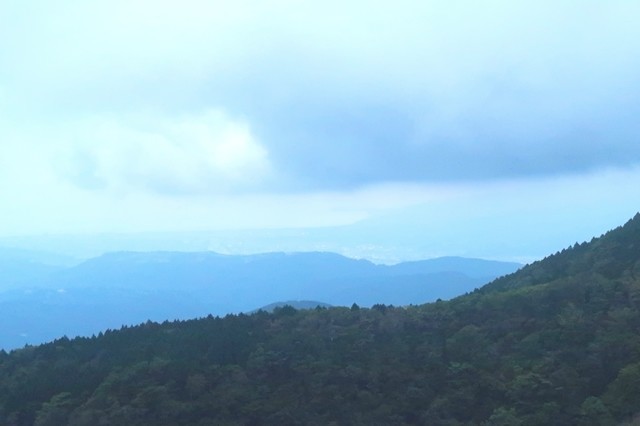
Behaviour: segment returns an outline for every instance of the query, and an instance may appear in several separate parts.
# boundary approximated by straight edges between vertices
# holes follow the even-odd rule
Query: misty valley
[[[245,256],[225,256],[213,253],[135,252],[110,253],[72,266],[33,260],[48,255],[4,250],[3,279],[7,288],[2,293],[2,337],[8,349],[0,351],[0,424],[7,425],[415,425],[635,425],[640,417],[640,242],[640,213],[624,225],[588,242],[574,245],[528,265],[450,257],[385,266],[328,253],[273,253]],[[20,330],[29,330],[36,339],[51,341],[18,348]]]
[[[515,1],[101,0],[0,0],[0,426],[640,426],[640,68],[640,1]]]
[[[70,266],[75,261],[61,255],[23,250],[4,249],[0,254],[0,349],[14,349],[29,344],[37,344],[63,336],[90,336],[106,329],[117,329],[124,325],[134,325],[148,320],[159,321],[254,311],[269,304],[288,301],[310,301],[312,309],[317,305],[350,306],[355,303],[365,308],[378,303],[401,306],[451,298],[473,290],[499,276],[515,271],[521,264],[452,257],[402,263],[391,266],[374,264],[368,261],[350,259],[333,253],[272,253],[253,255],[222,255],[210,252],[185,253],[177,252],[126,252],[110,253]]]

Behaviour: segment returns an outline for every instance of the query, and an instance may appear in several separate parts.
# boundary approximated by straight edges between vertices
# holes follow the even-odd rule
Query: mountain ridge
[[[277,309],[271,314],[261,311],[251,315],[209,316],[195,320],[143,324],[104,332],[94,338],[61,338],[42,346],[0,353],[0,422],[10,425],[51,424],[88,425],[95,424],[166,425],[221,424],[280,425],[285,424],[502,425],[632,425],[640,418],[640,332],[640,284],[634,271],[640,261],[637,215],[630,224],[549,258],[470,293],[450,300],[400,308],[383,305],[342,307],[315,310]]]
[[[334,253],[318,252],[296,253],[267,253],[255,255],[227,255],[210,252],[116,252],[103,255],[49,275],[10,292],[0,292],[0,348],[8,349],[50,340],[63,334],[70,336],[87,336],[104,329],[136,324],[148,320],[180,319],[251,311],[279,300],[317,300],[336,306],[351,306],[354,302],[364,307],[378,303],[401,305],[415,304],[438,299],[446,299],[471,291],[494,278],[520,266],[512,263],[463,259],[429,260],[392,266],[376,265],[366,260],[351,259]],[[469,262],[470,267],[465,270],[464,262]],[[73,318],[85,318],[81,323]]]
[[[599,274],[607,278],[616,279],[623,271],[627,271],[635,277],[640,275],[640,265],[637,261],[640,256],[640,212],[624,224],[603,234],[599,237],[592,238],[590,242],[577,243],[531,264],[525,266],[517,272],[518,276],[514,278],[514,274],[506,275],[495,280],[483,288],[484,291],[535,285],[551,281],[561,274],[576,274],[580,273]]]

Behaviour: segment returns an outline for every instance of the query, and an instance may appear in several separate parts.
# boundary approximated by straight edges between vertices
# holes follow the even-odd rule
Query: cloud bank
[[[546,201],[547,189],[568,178],[586,182],[577,186],[587,198],[620,208],[615,218],[633,214],[620,181],[638,182],[640,159],[640,3],[622,0],[542,1],[349,1],[166,0],[10,1],[0,3],[0,199],[4,216],[0,233],[140,230],[341,225],[415,205],[438,210],[439,221],[458,212],[477,211],[515,198],[540,204],[538,212],[552,213],[574,190],[560,184],[562,195]],[[580,206],[563,206],[569,216],[579,216]],[[512,183],[518,188],[507,192],[491,189]],[[410,231],[424,239],[416,220]],[[486,190],[486,197],[467,197]],[[417,214],[425,222],[432,216]]]
[[[272,173],[266,149],[256,140],[246,123],[232,120],[220,111],[210,110],[201,115],[164,119],[160,124],[139,119],[124,123],[113,120],[88,120],[80,124],[74,123],[55,136],[67,150],[59,156],[58,169],[59,174],[81,188],[100,190],[125,191],[130,190],[154,192],[167,195],[220,193],[264,188]]]
[[[254,161],[268,151],[271,164],[285,180],[278,181],[279,189],[345,188],[389,181],[446,181],[508,178],[582,172],[611,166],[627,167],[640,162],[640,34],[633,16],[640,16],[640,5],[632,1],[502,2],[438,1],[362,2],[224,1],[208,2],[189,0],[179,3],[164,1],[59,2],[11,2],[4,6],[2,39],[9,40],[1,60],[3,91],[15,120],[33,115],[58,120],[88,113],[115,121],[114,127],[126,127],[126,115],[143,111],[161,120],[168,116],[203,116],[217,107],[232,117],[241,117],[264,151],[253,151]],[[146,140],[171,157],[166,139]],[[179,153],[175,156],[178,177],[186,166]],[[177,178],[187,186],[188,177]]]

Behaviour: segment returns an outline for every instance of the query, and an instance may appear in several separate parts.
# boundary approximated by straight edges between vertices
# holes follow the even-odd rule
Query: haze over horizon
[[[305,243],[304,233],[292,246],[312,249],[325,247],[356,256],[407,259],[418,256],[458,255],[507,259],[534,259],[620,225],[640,210],[640,66],[640,3],[627,1],[504,2],[438,1],[364,2],[224,1],[132,1],[56,2],[8,0],[0,5],[0,112],[0,244],[18,236],[111,234],[116,233],[315,229],[315,236]],[[278,237],[274,230],[273,251],[288,247]],[[320,233],[338,227],[349,232]]]

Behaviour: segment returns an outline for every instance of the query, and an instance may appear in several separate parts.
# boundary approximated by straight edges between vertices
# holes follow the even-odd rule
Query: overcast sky
[[[113,232],[330,226],[382,219],[387,233],[409,225],[419,234],[422,228],[469,223],[500,233],[500,224],[519,223],[523,217],[545,217],[545,223],[575,231],[575,237],[620,224],[640,208],[640,1],[393,1],[149,1],[121,0],[72,1],[2,0],[0,12],[0,236],[45,233]],[[536,236],[536,229],[507,229],[511,238],[524,239]]]

